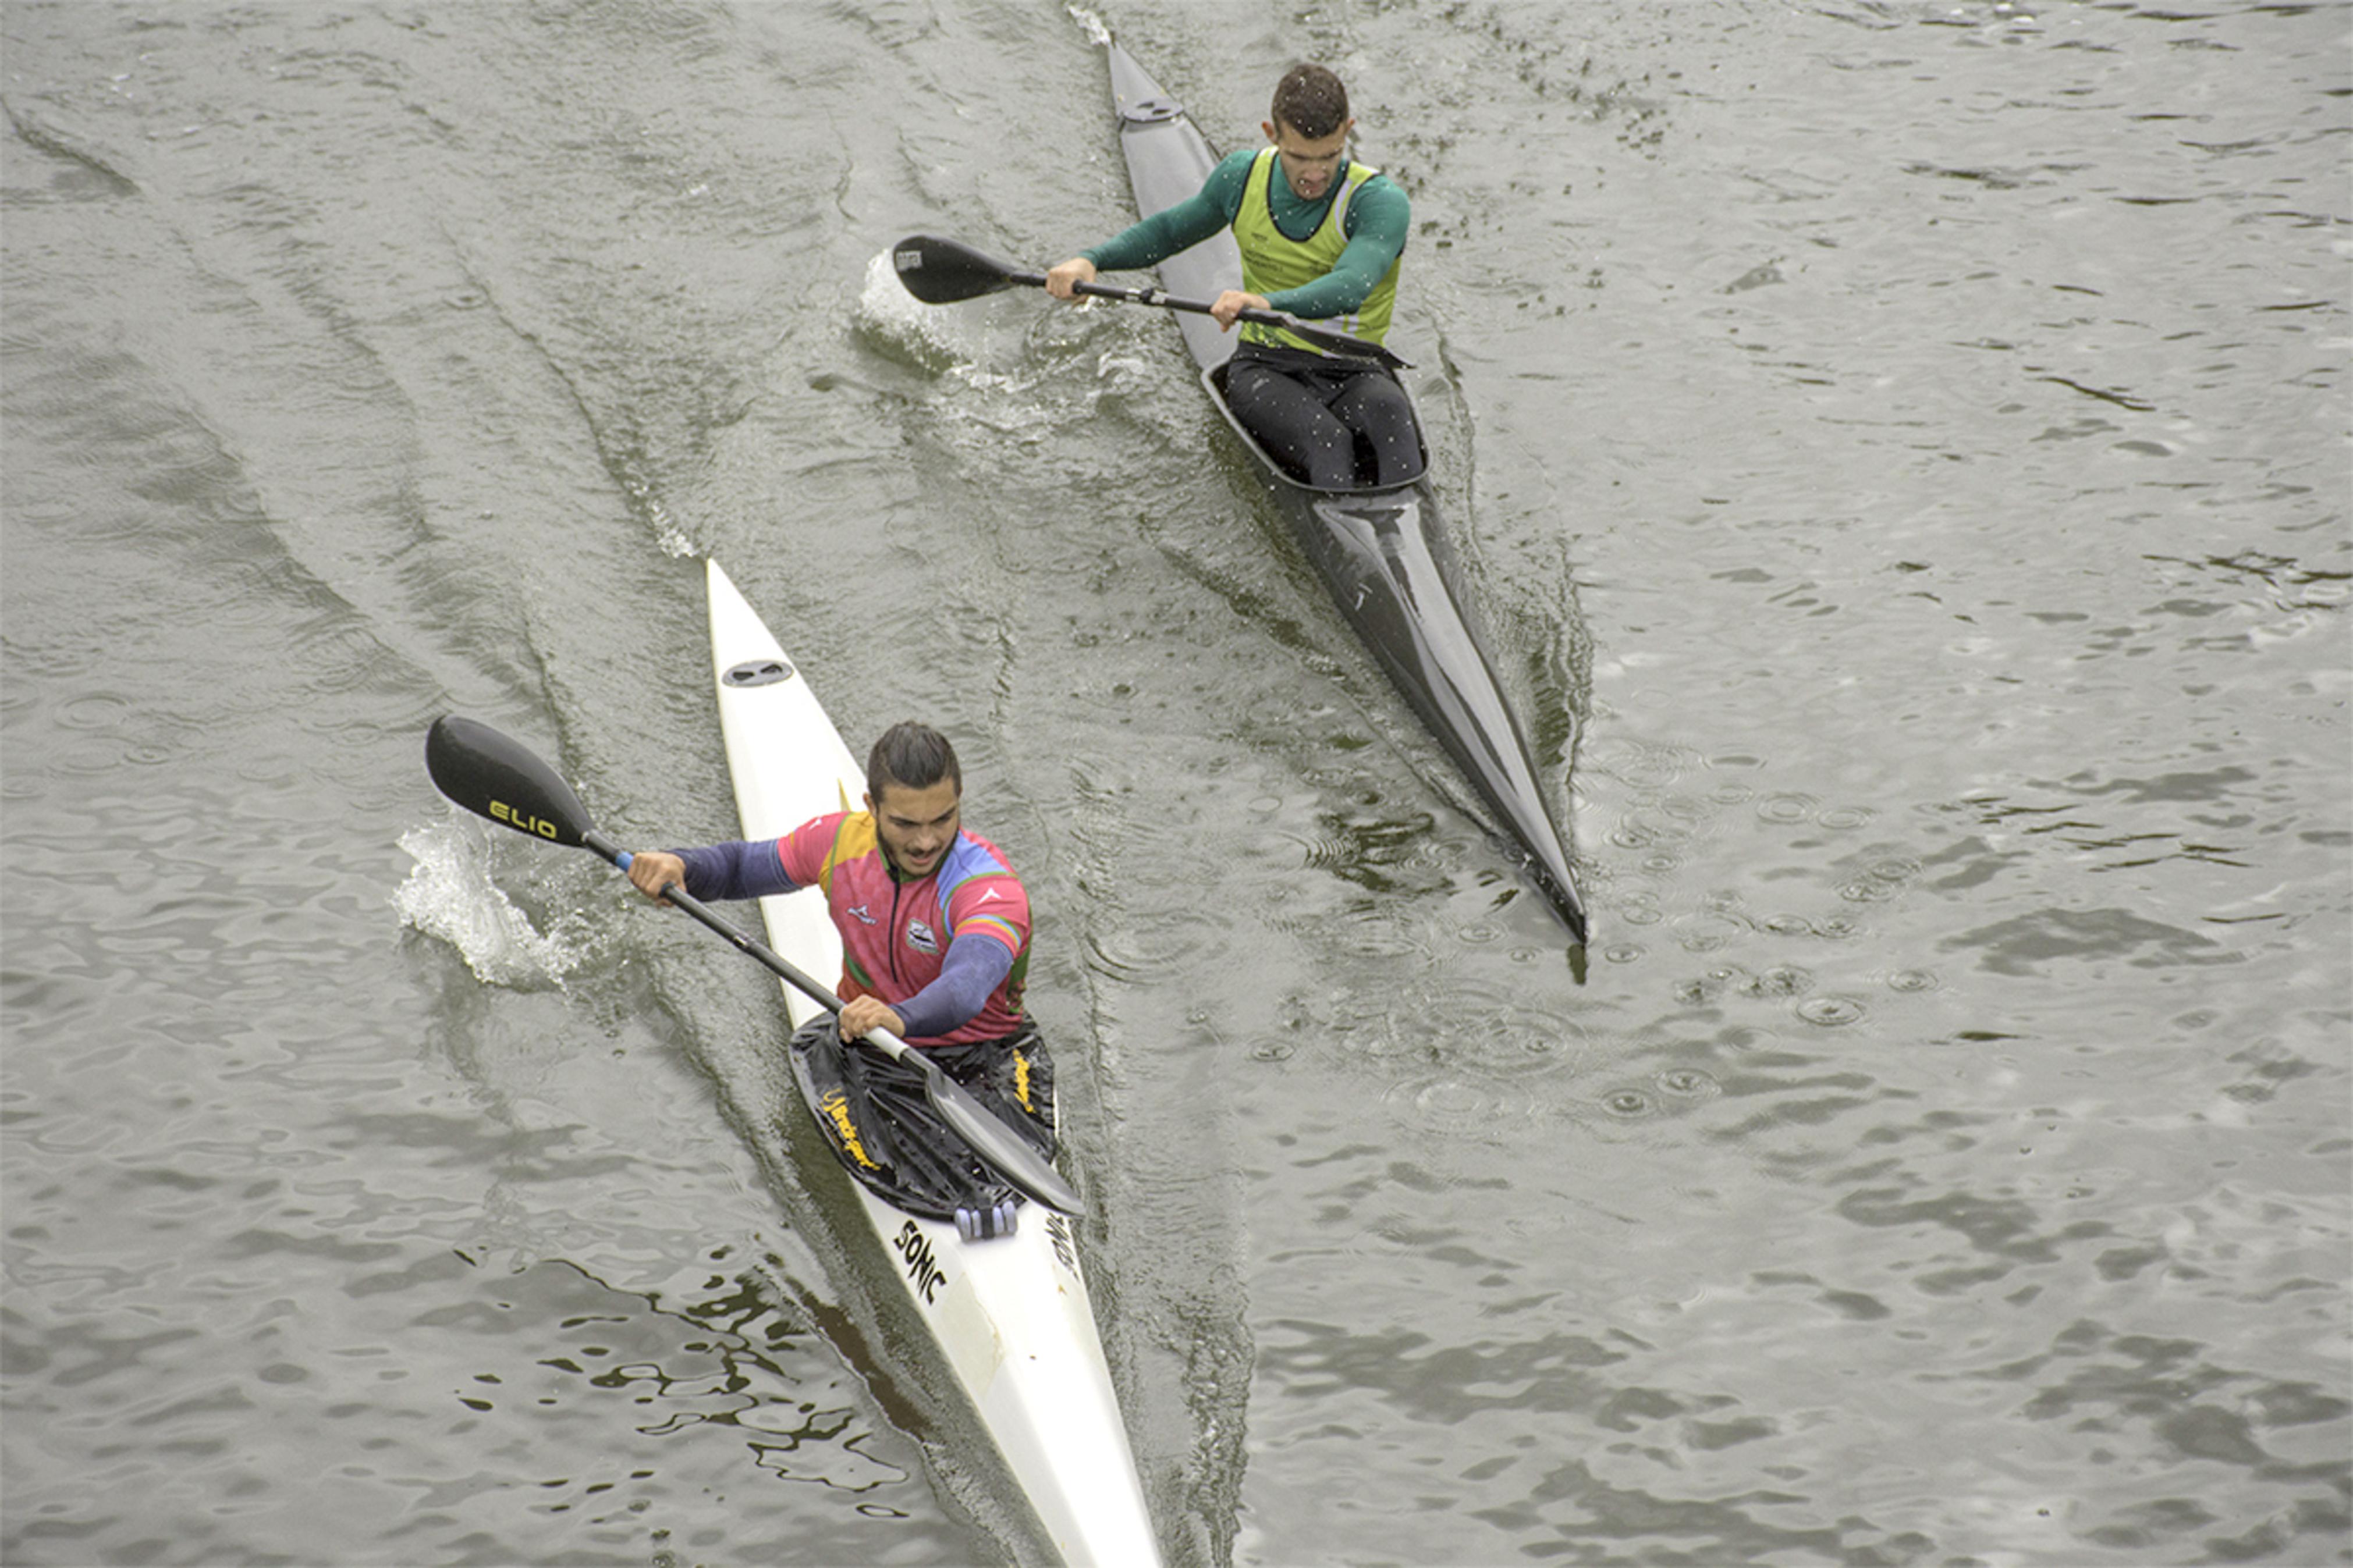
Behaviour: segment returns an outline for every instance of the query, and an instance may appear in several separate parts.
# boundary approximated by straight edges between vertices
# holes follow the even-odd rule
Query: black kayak
[[[1523,728],[1504,698],[1460,579],[1430,478],[1426,441],[1410,479],[1386,486],[1326,489],[1303,483],[1266,451],[1235,418],[1224,397],[1223,374],[1236,341],[1203,314],[1176,316],[1205,386],[1344,615],[1422,721],[1467,776],[1521,858],[1523,870],[1581,945],[1587,940],[1588,920],[1572,877],[1565,839],[1539,784]],[[1136,207],[1148,216],[1193,196],[1218,161],[1208,143],[1177,103],[1114,42],[1107,43],[1113,94]],[[1241,285],[1240,258],[1230,230],[1222,232],[1158,265],[1160,284],[1169,294],[1209,299]]]

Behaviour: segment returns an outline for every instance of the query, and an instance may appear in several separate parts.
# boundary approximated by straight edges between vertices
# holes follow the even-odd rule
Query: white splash
[[[955,335],[955,312],[918,302],[899,280],[891,252],[887,247],[869,261],[855,317],[862,326],[892,344],[911,352],[935,372],[972,357]]]
[[[391,900],[404,924],[455,947],[476,975],[486,984],[521,989],[554,986],[586,956],[586,932],[559,928],[543,935],[491,879],[489,853],[480,833],[454,813],[448,821],[407,831],[398,844],[417,864]]]

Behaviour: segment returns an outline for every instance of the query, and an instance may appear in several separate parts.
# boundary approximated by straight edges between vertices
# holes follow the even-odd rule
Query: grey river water
[[[922,714],[964,750],[969,820],[1016,858],[1041,910],[1031,995],[1060,1062],[1100,1317],[1164,1547],[1175,1564],[2121,1564],[2348,1562],[2353,867],[2348,396],[2353,13],[2345,4],[1358,0],[285,4],[2,5],[0,815],[7,858],[0,1084],[0,1562],[32,1564],[1001,1564],[1044,1553],[892,1310],[777,1065],[783,1013],[764,973],[596,865],[457,816],[423,774],[426,725],[463,710],[551,755],[625,843],[699,842],[734,826],[708,684],[698,557],[717,557],[780,633],[853,742]],[[1442,460],[1441,500],[1573,837],[1595,939],[1581,972],[1258,495],[1160,311],[1017,297],[926,310],[891,281],[886,247],[920,229],[1043,267],[1128,220],[1095,26],[1109,26],[1226,147],[1248,142],[1293,58],[1332,63],[1357,99],[1357,143],[1416,203],[1398,331]]]

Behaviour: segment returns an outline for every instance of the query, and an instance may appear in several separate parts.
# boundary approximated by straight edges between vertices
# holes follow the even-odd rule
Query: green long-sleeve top
[[[1374,175],[1351,198],[1343,221],[1348,242],[1331,271],[1310,284],[1267,296],[1271,307],[1305,320],[1318,320],[1355,312],[1396,262],[1409,233],[1410,205],[1405,192],[1384,175]],[[1080,253],[1101,271],[1141,269],[1202,241],[1233,223],[1244,198],[1256,151],[1243,150],[1228,155],[1213,169],[1196,195],[1144,219],[1105,241]],[[1344,184],[1347,171],[1344,163],[1324,195],[1312,203],[1299,199],[1278,166],[1268,181],[1272,220],[1285,237],[1302,240],[1315,234]]]

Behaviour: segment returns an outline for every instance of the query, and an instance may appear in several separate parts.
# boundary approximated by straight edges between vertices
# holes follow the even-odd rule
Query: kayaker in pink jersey
[[[869,753],[864,811],[822,815],[776,839],[636,854],[628,872],[632,883],[651,898],[675,881],[699,900],[753,899],[813,886],[822,889],[845,950],[839,1031],[852,1040],[879,1026],[918,1047],[935,1047],[1005,1039],[1025,1030],[1022,999],[1031,928],[1026,892],[1003,853],[960,825],[961,772],[951,742],[927,725],[907,721],[887,730]]]

